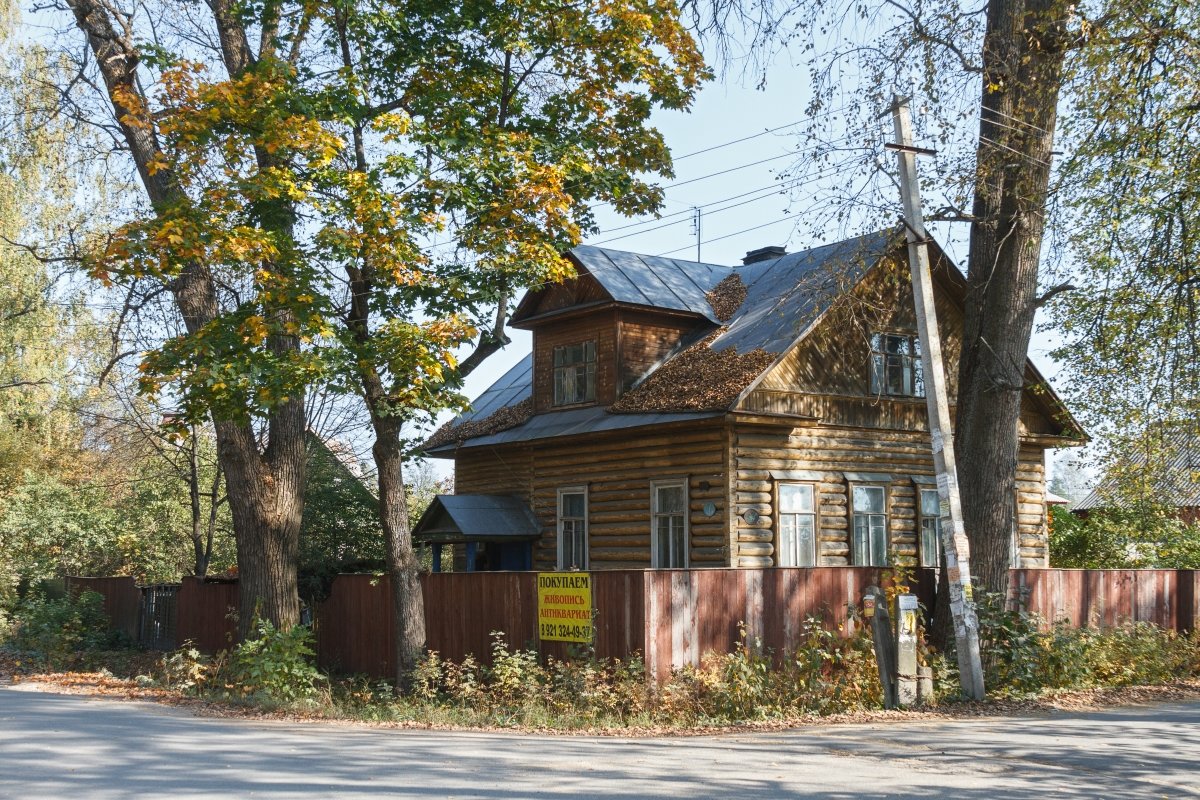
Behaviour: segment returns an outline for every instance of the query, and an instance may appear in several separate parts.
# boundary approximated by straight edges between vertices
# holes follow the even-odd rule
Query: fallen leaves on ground
[[[933,708],[898,711],[868,710],[823,716],[812,715],[793,719],[746,722],[741,724],[676,726],[668,725],[563,730],[544,727],[515,728],[527,733],[616,736],[681,736],[760,731],[776,731],[807,726],[895,723],[1010,717],[1096,710],[1114,707],[1200,700],[1200,680],[1185,680],[1166,685],[1113,687],[1051,692],[1032,699],[995,699],[984,702],[949,703]],[[391,728],[492,731],[513,731],[514,727],[449,725],[418,721],[366,722],[349,717],[333,716],[328,708],[316,708],[310,711],[276,710],[191,697],[174,690],[142,685],[137,680],[115,677],[105,672],[68,672],[48,673],[29,671],[12,656],[0,653],[0,683],[6,679],[44,691],[118,699],[150,701],[187,708],[198,715],[214,717],[362,725]]]

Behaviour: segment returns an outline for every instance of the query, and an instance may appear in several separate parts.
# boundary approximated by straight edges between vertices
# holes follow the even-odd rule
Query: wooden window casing
[[[688,482],[686,478],[656,480],[651,483],[651,565],[654,569],[672,568],[687,568],[689,543]]]
[[[560,487],[557,493],[557,568],[561,570],[577,569],[584,570],[588,569],[588,494],[586,486]]]
[[[596,341],[590,340],[578,344],[556,346],[553,351],[553,406],[573,405],[594,402],[596,398]]]
[[[938,490],[917,486],[918,504],[918,550],[920,567],[939,568],[941,563],[941,528],[940,499]]]
[[[921,345],[917,335],[879,332],[870,336],[871,355],[868,367],[870,393],[875,396],[924,397],[925,393],[921,360]]]
[[[777,482],[776,487],[776,515],[777,519],[775,565],[783,567],[814,567],[819,565],[819,492],[816,483],[798,482]]]
[[[851,563],[856,566],[887,566],[890,543],[890,522],[888,512],[889,494],[887,485],[875,484],[850,484],[850,512],[851,518],[850,535]]]

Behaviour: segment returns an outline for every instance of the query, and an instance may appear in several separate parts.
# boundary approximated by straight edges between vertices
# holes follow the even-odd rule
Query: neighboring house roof
[[[1178,438],[1167,446],[1166,457],[1155,478],[1153,487],[1159,501],[1173,507],[1184,508],[1200,507],[1200,435],[1192,435]],[[1120,497],[1118,478],[1110,475],[1105,477],[1099,486],[1072,507],[1071,511],[1088,511],[1113,505],[1113,497]],[[1130,457],[1129,463],[1135,468],[1143,466],[1147,463],[1147,456],[1143,453]]]
[[[580,245],[567,254],[582,275],[590,275],[614,301],[621,304],[694,314],[714,326],[686,337],[679,347],[611,408],[591,407],[533,415],[533,368],[532,353],[513,367],[472,404],[472,409],[448,423],[424,444],[427,454],[448,455],[460,441],[472,446],[495,445],[718,416],[733,406],[734,399],[804,336],[837,299],[851,289],[883,258],[903,244],[901,229],[892,228],[737,268],[643,255]],[[713,305],[723,306],[720,295],[729,278],[745,294],[736,308],[719,315]],[[535,312],[536,292],[531,292],[518,306],[513,322],[543,316]],[[706,394],[705,402],[688,404],[684,393]],[[711,392],[713,384],[733,383],[731,392]],[[671,375],[675,364],[682,365],[685,381]],[[952,279],[965,286],[965,279],[951,266]],[[656,402],[665,391],[672,403]],[[1051,401],[1060,409],[1061,404],[1051,391]],[[697,359],[701,349],[712,352]]]
[[[540,526],[528,503],[517,497],[505,495],[436,495],[412,531],[413,539],[419,541],[485,541],[534,539],[541,535]]]

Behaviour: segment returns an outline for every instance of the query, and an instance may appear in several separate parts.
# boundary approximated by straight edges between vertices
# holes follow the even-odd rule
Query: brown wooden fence
[[[642,654],[651,673],[660,676],[679,666],[698,663],[707,651],[730,652],[744,627],[748,639],[780,653],[799,645],[808,616],[849,636],[855,628],[846,606],[859,603],[865,588],[883,577],[877,568],[831,567],[809,568],[593,571],[592,588],[596,617],[596,654],[603,658]],[[1200,615],[1200,570],[1086,570],[1021,569],[1012,571],[1010,602],[1041,615],[1048,623],[1061,619],[1078,626],[1110,627],[1137,620],[1180,631],[1191,631]],[[493,631],[503,632],[509,645],[535,647],[544,655],[565,656],[567,645],[537,640],[536,573],[530,572],[438,573],[422,576],[428,647],[457,662],[470,653],[485,663],[489,658]],[[391,676],[392,616],[388,579],[369,575],[340,575],[315,616],[318,661],[326,670],[382,676]],[[225,648],[232,640],[236,626],[228,612],[238,604],[235,582],[211,583],[186,578],[178,594],[178,640],[190,639],[207,652]],[[128,624],[131,579],[72,579],[72,586],[86,586],[104,594],[116,627]],[[932,571],[920,571],[916,591],[927,608],[933,605]]]
[[[131,641],[138,642],[142,593],[131,576],[91,578],[71,577],[67,579],[67,591],[74,598],[83,592],[92,590],[104,596],[104,611],[110,621],[110,627],[128,636]]]
[[[1024,609],[1038,613],[1047,626],[1061,620],[1077,627],[1109,628],[1132,622],[1148,622],[1167,629],[1182,631],[1193,631],[1199,610],[1197,603],[1200,598],[1197,588],[1200,572],[1195,570],[1084,570],[1062,569],[1013,569],[1010,584],[1010,598]]]
[[[596,571],[591,574],[596,624],[596,656],[622,658],[641,652],[652,674],[665,674],[675,667],[698,664],[706,652],[731,652],[744,625],[747,639],[779,653],[797,647],[803,635],[805,618],[814,617],[850,636],[855,628],[846,607],[859,602],[866,588],[882,578],[878,568],[830,568],[813,569],[791,568],[763,569],[637,570]],[[444,573],[422,576],[428,648],[455,662],[469,654],[488,662],[494,631],[503,632],[509,645],[535,647],[542,655],[565,656],[569,646],[558,642],[538,642],[536,572],[492,572],[488,573]],[[324,669],[384,676],[390,675],[392,646],[390,592],[388,578],[365,575],[339,575],[317,615],[318,660]],[[922,581],[925,602],[932,604],[932,579]]]
[[[215,652],[228,647],[236,641],[237,627],[236,615],[238,608],[238,583],[234,580],[207,581],[192,577],[184,577],[177,596],[177,607],[178,619],[176,629],[177,646],[190,639],[202,652]]]

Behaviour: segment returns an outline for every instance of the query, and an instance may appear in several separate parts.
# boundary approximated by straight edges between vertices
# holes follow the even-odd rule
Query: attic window
[[[558,346],[554,348],[554,406],[577,404],[595,401],[596,345],[594,341],[574,345]]]
[[[869,367],[871,395],[923,397],[925,392],[922,372],[920,340],[916,337],[904,334],[876,333],[871,336],[871,357]]]

